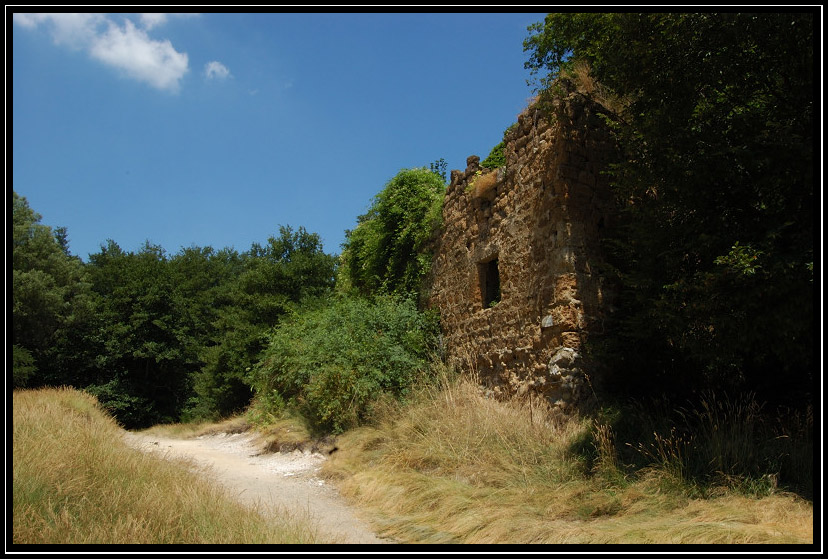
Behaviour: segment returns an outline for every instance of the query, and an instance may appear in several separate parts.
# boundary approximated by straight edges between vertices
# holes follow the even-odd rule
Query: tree
[[[814,321],[813,306],[813,15],[809,13],[648,13],[576,14],[549,14],[542,24],[533,25],[524,46],[529,55],[526,65],[539,78],[539,87],[548,91],[578,63],[586,62],[596,80],[623,102],[611,123],[626,157],[611,172],[620,218],[607,239],[608,253],[620,291],[613,336],[606,341],[607,356],[626,374],[622,385],[633,383],[662,390],[705,385],[759,390],[770,397],[808,389],[811,384]],[[786,378],[785,390],[780,390],[779,379]]]
[[[189,415],[196,417],[221,417],[240,410],[250,402],[252,390],[245,376],[258,360],[267,343],[267,332],[300,302],[307,298],[323,296],[334,287],[336,257],[324,253],[320,237],[302,227],[297,230],[281,225],[278,237],[270,237],[264,246],[254,242],[249,251],[240,256],[229,252],[220,253],[211,265],[225,266],[225,273],[232,274],[232,278],[216,286],[212,306],[214,316],[208,338],[201,351],[202,367],[194,376],[195,397],[191,402]]]
[[[371,206],[366,214],[359,216],[356,228],[346,232],[346,239],[343,245],[341,273],[339,279],[343,288],[352,288],[363,294],[417,294],[431,263],[431,255],[428,249],[428,243],[440,222],[445,185],[439,175],[425,168],[402,169],[374,198]]]
[[[198,356],[190,374],[193,391],[181,412],[184,419],[218,418],[223,412],[234,411],[249,400],[250,388],[237,380],[238,373],[227,362],[214,358],[214,354],[222,348],[221,341],[227,326],[223,316],[234,303],[233,291],[244,268],[241,255],[233,249],[223,249],[217,252],[211,247],[199,247],[193,246],[182,250],[169,259],[177,303],[181,313],[181,327],[186,334],[185,338],[191,345],[191,354]],[[247,324],[239,324],[242,329]]]
[[[190,392],[190,374],[199,364],[194,341],[183,320],[186,314],[180,298],[176,297],[176,288],[165,251],[159,246],[146,243],[138,253],[125,252],[111,239],[98,253],[90,255],[89,270],[93,288],[100,297],[98,312],[103,321],[99,336],[103,345],[98,364],[99,378],[86,388],[101,400],[125,426],[133,428],[177,420]]]
[[[51,227],[41,224],[41,216],[31,209],[26,199],[13,191],[12,240],[12,307],[11,336],[15,354],[13,372],[15,386],[57,385],[71,383],[73,366],[81,366],[77,355],[65,350],[71,345],[76,335],[91,327],[93,320],[91,293],[82,262],[69,254],[66,230],[60,227],[53,231]]]

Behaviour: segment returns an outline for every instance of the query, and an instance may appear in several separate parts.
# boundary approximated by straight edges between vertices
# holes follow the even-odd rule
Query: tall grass
[[[192,544],[316,543],[316,530],[305,519],[267,517],[234,501],[220,489],[195,476],[182,464],[161,460],[127,447],[122,440],[122,431],[112,419],[102,411],[93,397],[71,389],[43,389],[13,392],[12,497],[13,501],[12,544]]]
[[[766,411],[751,393],[732,398],[707,391],[685,406],[674,407],[665,402],[634,403],[624,409],[617,426],[625,433],[626,446],[636,451],[624,453],[626,460],[637,466],[654,465],[668,472],[687,486],[701,492],[720,491],[724,488],[756,496],[770,494],[782,485],[809,498],[813,492],[813,416],[810,408],[802,412],[783,410]]]
[[[352,430],[338,439],[339,450],[322,470],[339,483],[342,493],[375,513],[382,534],[407,542],[430,543],[813,543],[813,505],[794,495],[776,492],[762,498],[731,491],[703,499],[688,491],[685,483],[656,460],[633,476],[625,470],[619,447],[625,446],[609,422],[586,418],[556,419],[541,400],[498,401],[485,396],[475,379],[457,378],[444,369],[440,386],[423,388],[406,406],[390,403],[378,413],[376,424]]]
[[[590,97],[597,102],[614,113],[618,115],[624,114],[628,109],[632,103],[633,99],[632,95],[621,96],[607,88],[594,78],[590,65],[586,60],[580,59],[575,61],[571,68],[565,72],[566,77],[572,80],[579,92]]]

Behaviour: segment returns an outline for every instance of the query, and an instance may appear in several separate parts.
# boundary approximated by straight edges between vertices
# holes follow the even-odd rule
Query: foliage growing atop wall
[[[505,141],[502,141],[493,147],[487,158],[480,162],[481,167],[492,169],[498,168],[505,165],[506,163],[504,151]]]
[[[444,158],[440,158],[430,164],[430,170],[434,173],[441,177],[444,183],[447,181],[447,163]]]
[[[353,289],[362,294],[398,294],[415,295],[419,292],[423,280],[430,267],[431,259],[428,243],[441,221],[441,213],[445,184],[439,175],[426,168],[413,168],[402,170],[386,184],[382,191],[374,197],[372,205],[366,214],[359,216],[356,228],[346,232],[338,281],[343,290]]]

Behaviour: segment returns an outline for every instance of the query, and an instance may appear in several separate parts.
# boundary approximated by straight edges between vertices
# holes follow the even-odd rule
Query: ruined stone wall
[[[602,282],[594,267],[600,262],[599,232],[611,217],[607,179],[602,173],[615,150],[599,113],[601,109],[584,96],[570,90],[553,103],[552,110],[529,107],[518,119],[517,126],[505,137],[506,166],[495,170],[479,168],[479,156],[468,157],[466,171],[452,171],[443,209],[443,229],[438,240],[431,270],[430,305],[439,309],[447,358],[454,364],[477,371],[482,381],[495,393],[506,395],[537,391],[565,410],[585,396],[588,370],[582,355],[583,342],[600,327],[605,303]]]

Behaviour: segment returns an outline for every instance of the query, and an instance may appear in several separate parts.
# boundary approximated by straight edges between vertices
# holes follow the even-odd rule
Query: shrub
[[[373,403],[385,396],[404,398],[412,386],[426,370],[436,340],[437,322],[434,314],[419,312],[413,300],[390,296],[379,296],[372,299],[342,296],[333,300],[309,305],[278,326],[271,334],[269,345],[257,366],[251,371],[250,380],[257,394],[257,405],[272,408],[263,411],[277,415],[285,406],[294,408],[319,430],[339,432],[356,425],[369,417]]]
[[[487,158],[480,163],[481,167],[492,169],[498,168],[505,165],[506,163],[504,151],[505,144],[505,140],[493,147]],[[504,132],[505,137],[506,132]]]

